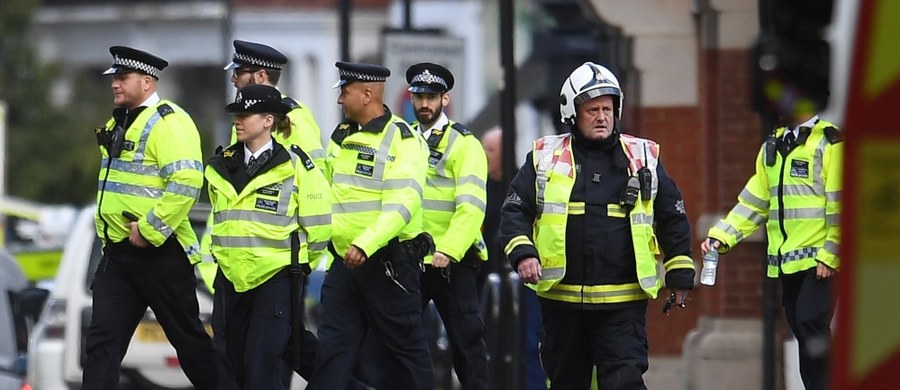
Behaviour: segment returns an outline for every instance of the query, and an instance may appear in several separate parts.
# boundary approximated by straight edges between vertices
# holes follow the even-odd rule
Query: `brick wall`
[[[726,213],[735,203],[738,194],[754,170],[754,162],[763,138],[763,132],[750,100],[750,52],[746,50],[707,50],[700,55],[700,101],[697,107],[642,107],[636,110],[637,118],[631,118],[629,127],[634,134],[655,140],[661,144],[661,158],[668,173],[677,183],[683,194],[689,216],[693,224],[694,257],[700,270],[699,241],[696,223],[702,214]],[[700,286],[691,292],[687,311],[674,313],[668,318],[661,313],[662,298],[652,304],[648,311],[648,328],[651,350],[653,355],[679,355],[686,335],[695,327],[700,316],[735,318],[760,318],[765,247],[763,243],[744,243],[721,259],[716,287]]]

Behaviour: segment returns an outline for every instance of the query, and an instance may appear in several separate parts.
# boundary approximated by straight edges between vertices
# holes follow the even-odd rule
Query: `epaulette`
[[[830,144],[834,144],[842,142],[843,140],[840,130],[833,126],[828,126],[823,130],[826,138]]]
[[[399,129],[401,133],[401,138],[403,139],[407,139],[413,137],[414,135],[412,131],[408,125],[404,122],[400,121],[393,122]]]
[[[468,136],[472,135],[471,131],[470,131],[460,123],[453,123],[451,127],[455,130],[461,134],[465,136]]]
[[[341,145],[343,141],[349,134],[349,129],[353,124],[346,122],[342,122],[337,125],[333,131],[331,136],[331,140],[337,144]]]
[[[167,104],[162,104],[156,108],[161,117],[166,117],[166,116],[175,112],[173,108]]]
[[[215,150],[214,155],[218,155],[219,154],[224,150],[224,147],[221,145],[219,145]]]
[[[291,147],[291,151],[297,155],[303,163],[303,164],[307,171],[309,171],[315,168],[315,166],[312,160],[298,145],[292,144]]]
[[[300,104],[296,101],[290,97],[285,97],[282,102],[283,103],[289,106],[292,110],[296,108],[300,107]]]

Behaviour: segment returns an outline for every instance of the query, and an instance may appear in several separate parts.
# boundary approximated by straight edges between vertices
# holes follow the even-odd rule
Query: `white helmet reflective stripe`
[[[574,70],[564,82],[560,94],[560,107],[561,121],[568,125],[574,125],[576,114],[576,105],[580,104],[599,96],[610,95],[614,96],[614,103],[615,119],[620,119],[624,97],[616,77],[611,71],[600,65],[590,62],[586,62]]]

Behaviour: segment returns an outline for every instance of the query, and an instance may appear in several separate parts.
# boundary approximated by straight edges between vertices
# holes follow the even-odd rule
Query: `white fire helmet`
[[[561,89],[560,100],[560,111],[562,124],[574,125],[576,116],[576,105],[580,104],[599,96],[608,95],[613,95],[614,111],[616,120],[620,120],[624,96],[616,77],[610,70],[603,66],[590,62],[587,62],[575,69],[565,81]]]

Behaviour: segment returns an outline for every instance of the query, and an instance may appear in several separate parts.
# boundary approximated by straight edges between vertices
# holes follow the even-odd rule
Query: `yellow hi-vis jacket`
[[[122,211],[128,211],[139,218],[138,227],[142,236],[154,246],[160,246],[174,233],[192,263],[200,262],[199,244],[188,218],[189,211],[197,201],[203,182],[200,141],[199,133],[188,113],[170,101],[162,100],[154,105],[144,109],[124,133],[125,141],[120,157],[110,159],[106,147],[100,147],[102,157],[98,188],[98,212],[96,222],[98,236],[105,240],[104,225],[108,224],[107,235],[112,242],[120,242],[129,238],[128,220],[122,215]],[[107,130],[116,126],[113,118],[106,123]],[[109,176],[105,179],[108,165]]]
[[[738,202],[723,220],[710,229],[708,236],[724,243],[718,250],[724,253],[765,223],[768,240],[767,252],[768,256],[767,277],[777,278],[780,273],[791,274],[815,267],[819,261],[835,269],[841,264],[838,255],[840,236],[839,228],[840,200],[842,181],[843,148],[839,132],[833,124],[820,120],[809,131],[805,140],[803,130],[798,140],[798,145],[785,158],[777,150],[777,140],[781,139],[786,129],[781,127],[762,147],[756,160],[756,172],[748,181],[738,198]],[[767,163],[767,157],[775,161],[770,167]]]
[[[277,133],[273,132],[273,138],[278,142],[288,148],[292,145],[297,145],[312,159],[317,167],[321,168],[325,166],[325,151],[322,145],[321,138],[321,131],[314,118],[311,111],[304,105],[289,97],[282,95],[283,99],[283,103],[287,104],[291,109],[287,115],[290,121],[291,131],[289,136],[285,137],[283,133]],[[237,141],[236,128],[232,125],[230,142],[233,146]]]
[[[237,292],[248,291],[262,284],[282,269],[291,264],[291,233],[297,232],[299,237],[299,264],[306,264],[326,250],[331,234],[331,193],[323,174],[300,148],[286,149],[275,142],[271,164],[278,164],[252,177],[244,189],[239,193],[228,179],[229,175],[224,168],[228,163],[224,161],[235,157],[234,148],[244,148],[243,144],[237,144],[212,158],[205,174],[207,181],[213,216],[211,231],[211,253]]]
[[[437,251],[445,254],[457,261],[461,261],[468,250],[474,246],[481,260],[487,260],[487,248],[481,233],[481,228],[485,217],[486,195],[487,159],[481,144],[473,134],[460,124],[451,121],[441,129],[434,129],[426,141],[429,147],[428,168],[423,204],[423,229],[432,235]],[[426,256],[425,262],[430,264],[433,256]],[[414,123],[412,128],[418,128],[418,123]]]
[[[408,124],[385,108],[385,114],[372,120],[361,128],[351,121],[339,124],[332,136],[327,159],[327,172],[331,173],[333,200],[333,232],[332,243],[337,254],[343,256],[352,244],[358,247],[369,257],[396,237],[403,241],[414,238],[422,232],[422,198],[427,169],[427,147],[423,138],[411,130]]]
[[[653,227],[653,205],[659,185],[657,170],[659,147],[655,142],[623,134],[620,137],[620,143],[629,161],[629,171],[632,176],[645,165],[652,174],[650,199],[644,201],[639,195],[635,206],[628,215],[630,222],[637,276],[638,280],[634,283],[614,285],[565,285],[560,283],[566,272],[566,234],[568,215],[584,213],[584,203],[574,203],[570,201],[576,173],[574,157],[571,147],[571,134],[544,137],[535,141],[533,147],[533,159],[536,176],[536,196],[537,212],[534,228],[534,245],[540,255],[542,266],[542,275],[537,285],[527,285],[537,291],[538,296],[557,301],[580,303],[614,303],[656,298],[662,283],[657,265],[656,255],[660,253]],[[687,256],[680,255],[671,258],[663,264],[667,271],[680,268],[694,269],[693,261]],[[519,245],[532,245],[527,236],[518,236],[510,240],[505,249],[508,255]],[[623,216],[627,211],[619,209]]]

